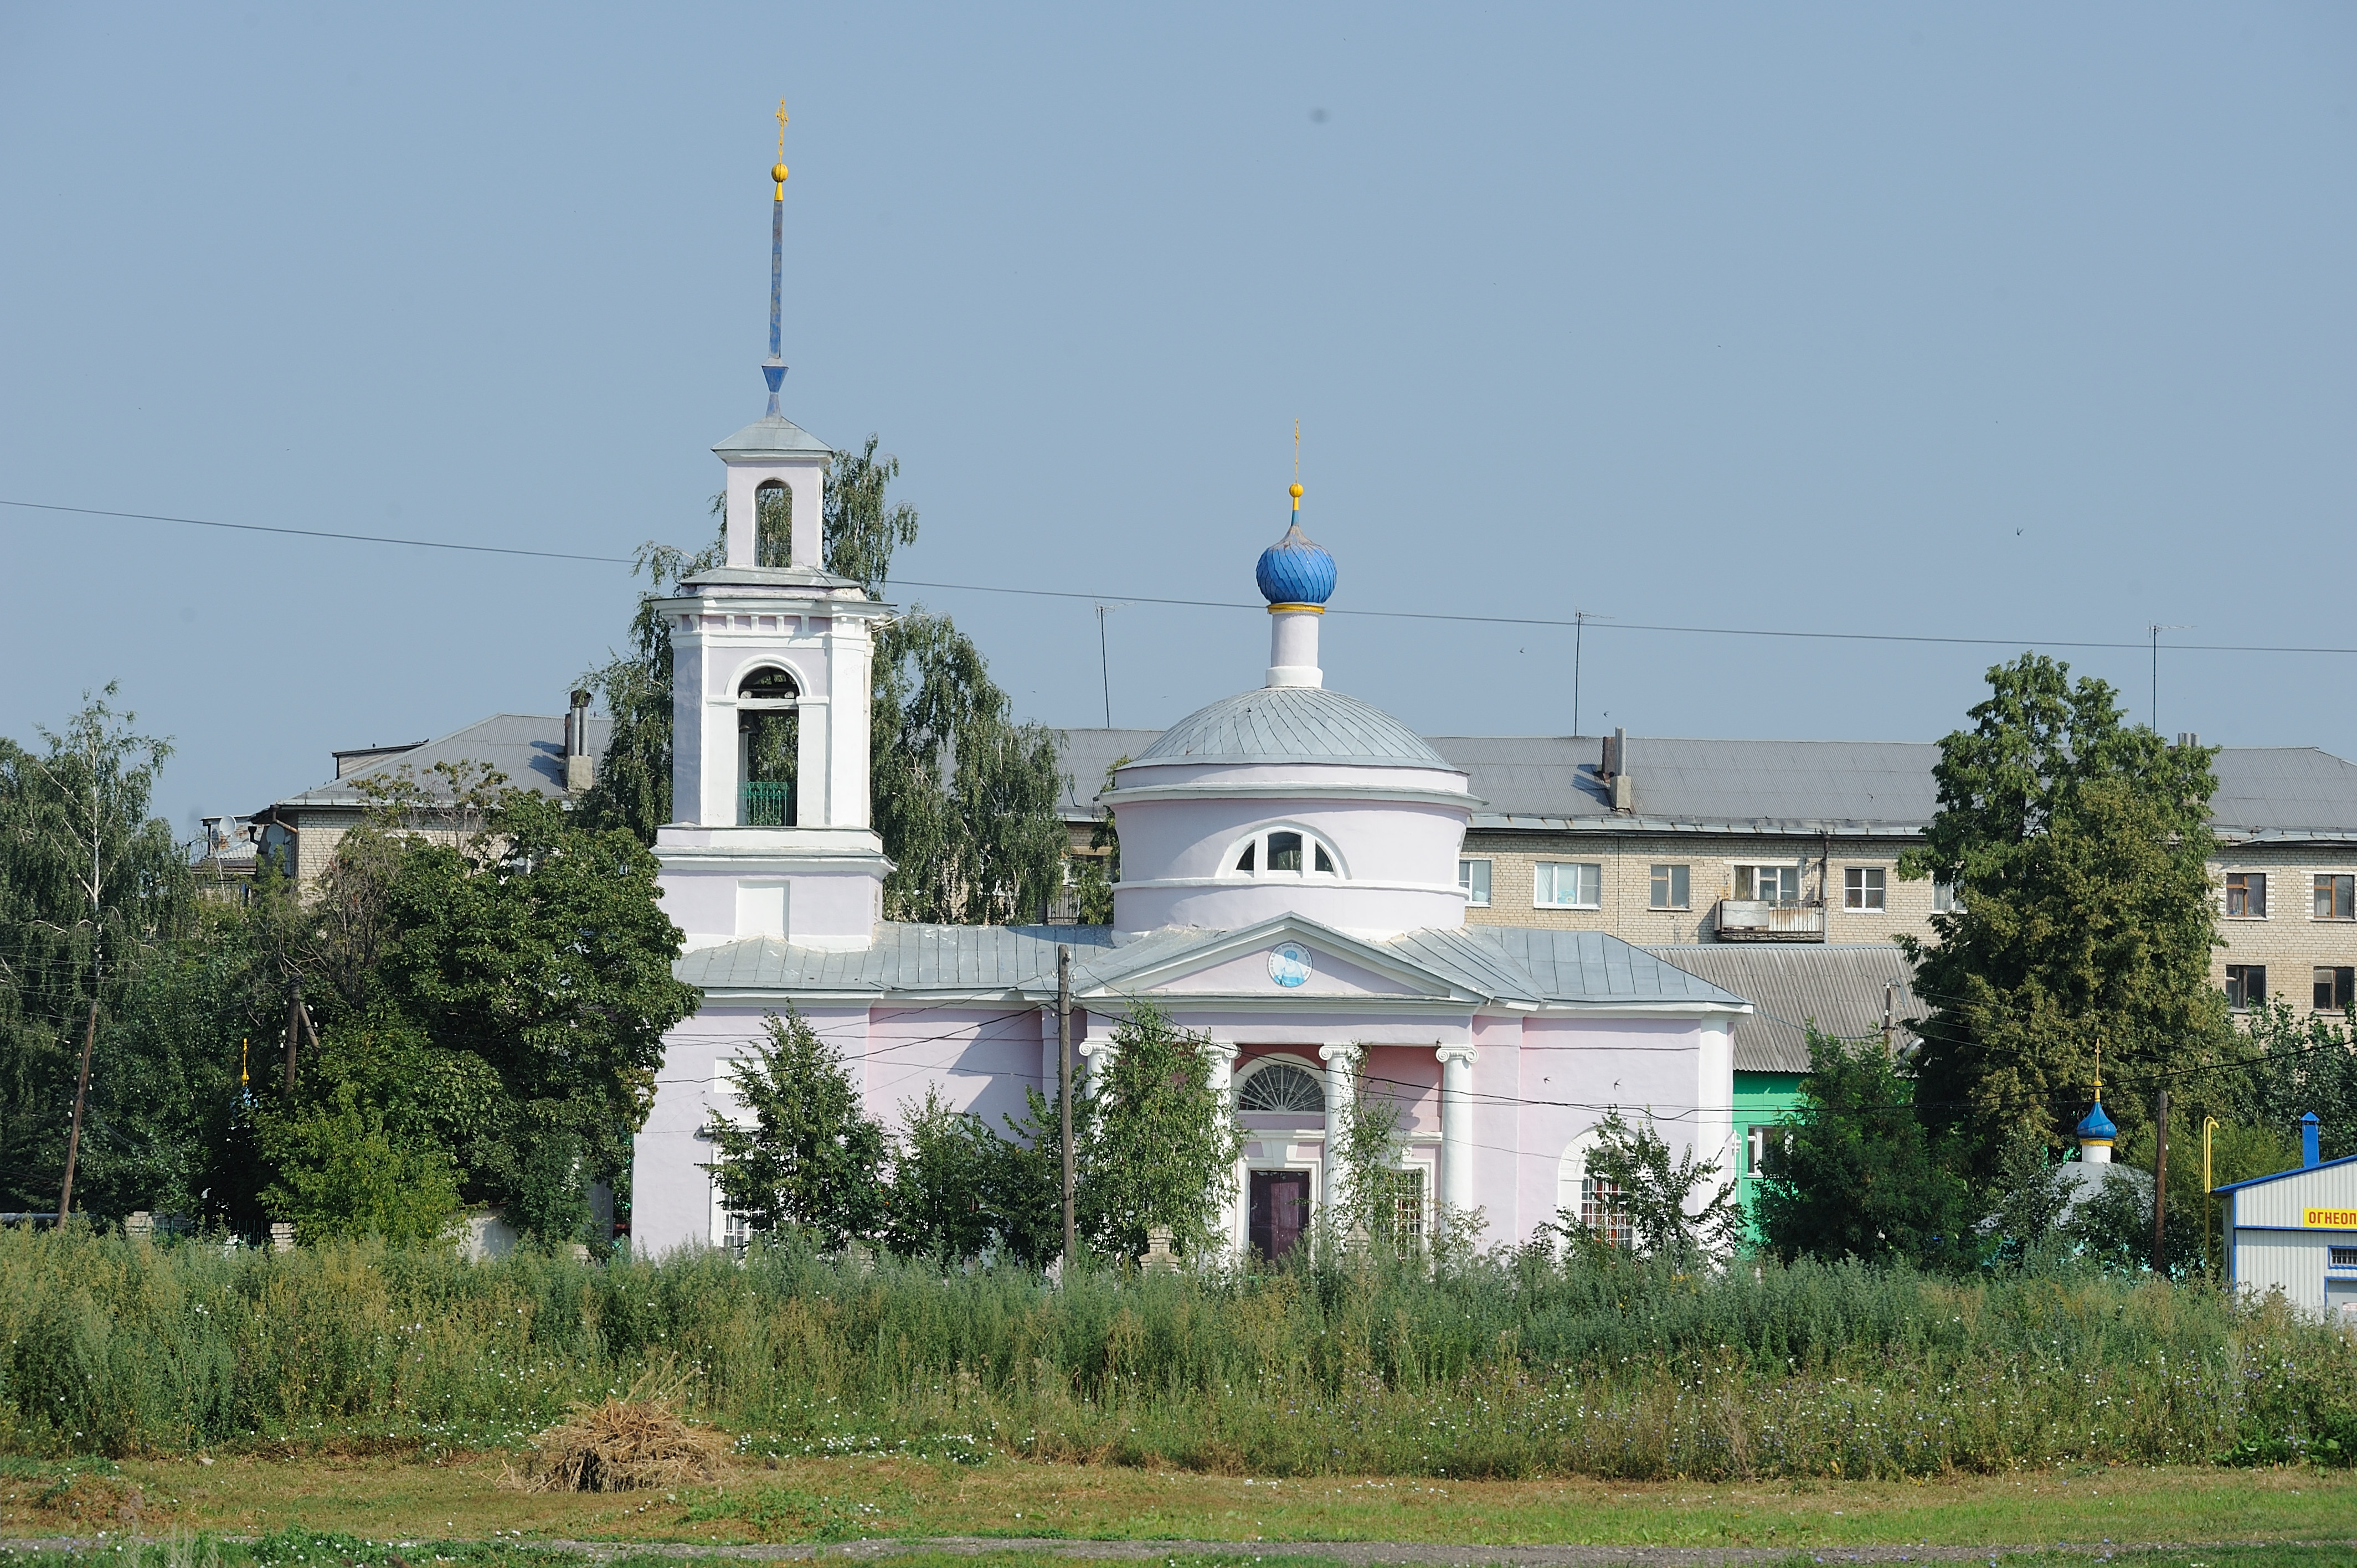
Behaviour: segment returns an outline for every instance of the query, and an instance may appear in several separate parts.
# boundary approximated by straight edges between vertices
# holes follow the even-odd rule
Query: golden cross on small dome
[[[775,116],[780,125],[778,160],[770,172],[777,188],[777,198],[782,199],[782,188],[790,172],[783,161],[785,128],[789,121],[784,100],[780,99]]]
[[[1297,418],[1294,430],[1294,479],[1289,488],[1288,492],[1292,499],[1293,510],[1297,512],[1300,499],[1305,491],[1299,480],[1300,421]]]

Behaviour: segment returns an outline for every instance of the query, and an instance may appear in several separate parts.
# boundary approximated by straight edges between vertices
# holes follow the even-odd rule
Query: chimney
[[[590,693],[586,690],[576,689],[570,693],[570,705],[565,722],[565,786],[568,794],[578,794],[591,787],[595,780],[597,758],[589,750],[588,718]]]
[[[2301,1120],[2302,1131],[2302,1168],[2313,1168],[2320,1163],[2319,1117],[2312,1112],[2305,1114]]]
[[[2179,732],[2176,737],[2176,745],[2178,748],[2184,749],[2199,748],[2201,744],[2198,732]]]
[[[1603,761],[1598,775],[1609,788],[1611,808],[1616,811],[1626,812],[1634,811],[1634,781],[1629,767],[1627,736],[1625,727],[1616,727],[1614,734],[1603,741]]]

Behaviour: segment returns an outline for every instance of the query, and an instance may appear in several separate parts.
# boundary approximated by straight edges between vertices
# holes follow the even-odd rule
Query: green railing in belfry
[[[740,786],[740,825],[781,827],[793,825],[793,787],[791,781],[748,781]]]

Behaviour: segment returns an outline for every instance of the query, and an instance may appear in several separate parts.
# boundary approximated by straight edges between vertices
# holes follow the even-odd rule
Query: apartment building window
[[[1953,885],[1944,881],[1934,881],[1932,887],[1932,908],[1935,913],[1951,912],[1957,908],[1957,900]]]
[[[1846,867],[1844,878],[1844,908],[1853,911],[1879,912],[1885,910],[1886,870],[1881,867]]]
[[[1651,871],[1649,908],[1657,910],[1684,910],[1691,908],[1689,865],[1652,865]]]
[[[2357,918],[2357,875],[2317,874],[2313,880],[2313,918],[2319,920],[2331,919],[2346,920]]]
[[[2225,992],[2231,1008],[2240,1011],[2263,1005],[2266,998],[2266,971],[2265,965],[2248,964],[2227,964],[2225,968]]]
[[[2344,1011],[2357,1001],[2357,967],[2337,967],[2317,966],[2312,972],[2313,1008],[2319,1011]]]
[[[2226,913],[2229,918],[2264,918],[2266,915],[2266,876],[2265,873],[2246,872],[2229,872],[2226,875]]]
[[[1800,899],[1801,871],[1797,865],[1739,865],[1734,867],[1735,898],[1738,901],[1764,901],[1785,904],[1797,904]]]
[[[1571,863],[1538,862],[1534,868],[1534,907],[1600,908],[1601,865],[1598,863]]]
[[[1491,904],[1492,861],[1487,859],[1460,859],[1458,865],[1459,887],[1467,893],[1469,906],[1485,908]]]

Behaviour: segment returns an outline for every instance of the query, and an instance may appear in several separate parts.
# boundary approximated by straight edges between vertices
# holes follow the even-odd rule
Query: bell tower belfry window
[[[831,449],[780,413],[785,176],[782,161],[773,169],[771,352],[761,367],[770,395],[765,414],[713,449],[726,468],[726,564],[685,580],[659,607],[672,637],[673,677],[673,819],[656,836],[665,910],[694,948],[756,939],[836,950],[867,947],[881,912],[881,880],[890,868],[870,823],[869,714],[874,633],[892,609],[871,599],[859,583],[824,570],[821,527]]]

